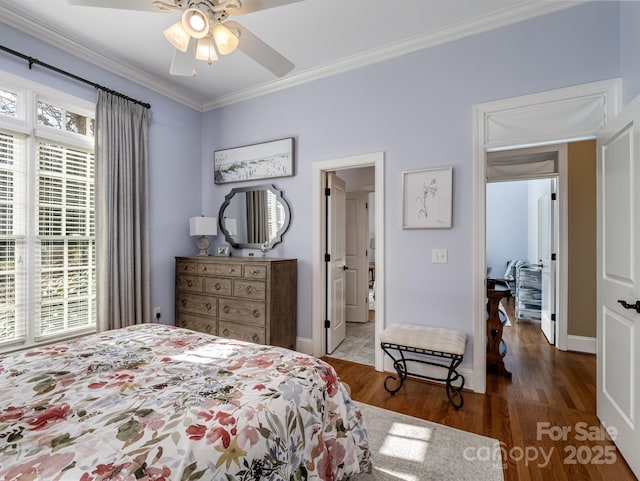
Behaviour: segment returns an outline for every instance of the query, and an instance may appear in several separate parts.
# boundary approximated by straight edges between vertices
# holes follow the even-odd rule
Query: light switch
[[[448,261],[448,253],[447,249],[432,249],[432,263],[441,263],[446,264]]]

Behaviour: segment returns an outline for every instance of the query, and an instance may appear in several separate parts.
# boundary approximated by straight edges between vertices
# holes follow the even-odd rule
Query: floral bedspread
[[[87,336],[81,339],[0,356],[0,480],[68,480],[72,481],[151,480],[195,481],[200,480],[341,480],[370,468],[370,456],[364,421],[331,367],[319,359],[285,349],[220,338],[170,326],[148,324]]]

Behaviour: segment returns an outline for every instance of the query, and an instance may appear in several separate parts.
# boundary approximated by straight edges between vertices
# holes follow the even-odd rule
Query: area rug
[[[354,476],[350,481],[472,481],[503,481],[503,476],[500,446],[497,440],[456,429],[361,403],[356,403],[364,416],[373,460],[373,473]]]

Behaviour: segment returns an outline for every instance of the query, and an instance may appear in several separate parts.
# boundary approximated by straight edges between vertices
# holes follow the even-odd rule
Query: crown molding
[[[534,0],[524,4],[506,8],[498,12],[486,15],[450,26],[394,44],[375,49],[315,68],[311,69],[270,82],[222,96],[202,106],[203,111],[213,110],[225,106],[306,83],[380,62],[470,36],[493,30],[516,23],[558,11],[584,3],[589,0],[579,0],[548,2],[542,2]]]
[[[390,45],[375,49],[315,68],[256,86],[221,96],[210,102],[200,103],[192,97],[177,93],[175,87],[140,70],[136,66],[115,60],[83,44],[82,40],[60,34],[44,22],[31,19],[18,11],[4,4],[0,4],[3,22],[47,43],[63,50],[81,59],[141,85],[166,97],[199,111],[208,111],[324,78],[442,44],[502,27],[585,3],[590,0],[546,1],[532,0],[526,3],[514,6],[483,16]]]

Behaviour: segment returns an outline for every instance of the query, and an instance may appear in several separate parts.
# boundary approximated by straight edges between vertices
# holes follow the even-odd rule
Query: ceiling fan
[[[176,48],[170,69],[171,75],[186,76],[196,75],[196,60],[205,61],[209,64],[218,60],[217,54],[226,55],[232,52],[237,48],[278,77],[284,76],[294,68],[294,64],[238,23],[227,19],[232,15],[240,15],[296,2],[301,0],[66,0],[72,5],[110,8],[157,12],[170,12],[183,11],[181,19],[164,31],[165,38]]]

